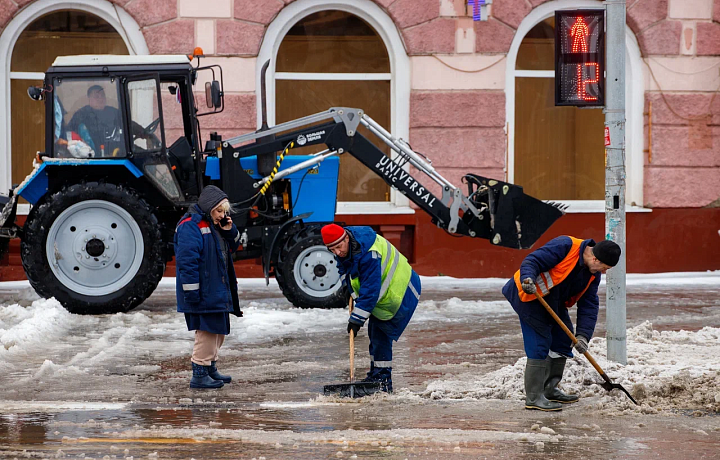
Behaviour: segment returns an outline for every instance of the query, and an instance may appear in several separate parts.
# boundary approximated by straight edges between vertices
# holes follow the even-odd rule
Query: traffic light
[[[605,50],[604,9],[585,9],[581,10],[555,10],[555,106],[561,106],[603,107],[605,102]]]

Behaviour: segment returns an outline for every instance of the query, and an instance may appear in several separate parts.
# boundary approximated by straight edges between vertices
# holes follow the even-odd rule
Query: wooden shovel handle
[[[349,340],[350,362],[350,382],[354,382],[354,335],[352,329],[349,333]],[[348,303],[349,309],[349,313],[351,316],[353,309],[353,299],[351,296]]]
[[[536,293],[535,295],[538,301],[543,305],[546,310],[553,318],[556,322],[564,331],[572,341],[574,346],[578,341],[574,335],[552,309],[543,298]],[[600,375],[607,381],[609,381],[609,379],[606,375],[602,369],[587,350],[584,355]]]

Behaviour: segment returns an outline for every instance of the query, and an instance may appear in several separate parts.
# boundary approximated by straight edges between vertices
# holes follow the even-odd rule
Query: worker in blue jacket
[[[240,234],[229,215],[231,208],[226,194],[214,185],[203,188],[196,205],[191,207],[177,225],[174,240],[176,263],[176,281],[177,311],[184,313],[188,330],[195,331],[195,342],[191,359],[193,375],[190,384],[190,388],[219,388],[231,381],[231,377],[219,373],[216,366],[218,352],[230,330],[229,313],[241,316],[237,291],[237,282],[231,254],[239,248]]]
[[[578,402],[578,396],[560,391],[557,386],[562,378],[567,358],[573,356],[571,340],[540,303],[535,295],[542,297],[569,329],[574,331],[568,310],[577,303],[577,343],[574,348],[580,353],[587,352],[589,339],[593,336],[599,309],[598,288],[602,274],[617,264],[621,253],[620,247],[614,241],[606,240],[596,243],[591,239],[583,240],[567,236],[559,236],[528,255],[522,263],[520,268],[501,290],[519,316],[527,360],[524,379],[526,396],[526,409],[536,409],[550,411],[561,410],[562,403]]]
[[[361,327],[368,321],[370,369],[363,381],[380,382],[382,391],[392,392],[392,342],[398,340],[409,322],[418,304],[421,292],[420,278],[410,265],[404,255],[385,239],[369,227],[363,226],[341,227],[335,224],[329,224],[321,229],[323,240],[329,250],[337,257],[339,273],[343,276],[355,301],[354,307],[347,326],[347,332],[356,336]]]

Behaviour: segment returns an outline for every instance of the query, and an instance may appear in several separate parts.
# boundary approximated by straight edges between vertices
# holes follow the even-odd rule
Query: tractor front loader
[[[0,253],[10,238],[20,237],[23,266],[33,288],[43,297],[55,297],[71,312],[89,314],[128,311],[143,302],[154,290],[173,255],[173,236],[177,220],[195,203],[202,188],[212,184],[224,189],[233,205],[233,219],[240,229],[242,247],[235,255],[236,260],[261,259],[266,280],[273,274],[287,299],[298,307],[343,308],[347,298],[332,254],[323,246],[319,228],[335,219],[339,163],[344,154],[353,156],[433,218],[434,224],[452,234],[487,239],[494,245],[517,249],[530,247],[563,213],[560,206],[531,198],[515,185],[472,174],[464,176],[467,194],[434,170],[431,161],[387,131],[359,108],[338,107],[269,128],[264,118],[259,131],[228,139],[212,132],[202,147],[199,118],[223,111],[222,68],[193,66],[186,56],[73,56],[58,58],[47,71],[43,87],[29,89],[30,97],[46,102],[46,152],[38,153],[33,172],[6,197],[0,197]],[[23,227],[15,223],[19,196],[32,206]],[[196,104],[193,87],[205,74],[205,112]],[[388,155],[357,130],[362,126],[389,148]],[[295,148],[318,145],[323,149],[312,155],[288,155]],[[441,194],[437,196],[415,176],[438,183]],[[96,106],[88,110],[82,104],[92,97]]]

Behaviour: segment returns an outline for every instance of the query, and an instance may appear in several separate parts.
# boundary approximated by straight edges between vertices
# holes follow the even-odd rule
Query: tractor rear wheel
[[[347,291],[342,282],[337,266],[337,262],[334,256],[324,245],[319,227],[306,227],[288,239],[281,250],[279,260],[276,266],[276,279],[285,297],[294,305],[301,308],[347,308]]]
[[[132,190],[118,185],[101,182],[86,182],[68,186],[47,196],[30,211],[24,228],[25,233],[21,246],[22,263],[29,281],[38,294],[47,298],[54,297],[70,312],[81,314],[93,314],[126,312],[140,304],[154,291],[164,272],[163,244],[158,221],[149,205]]]

